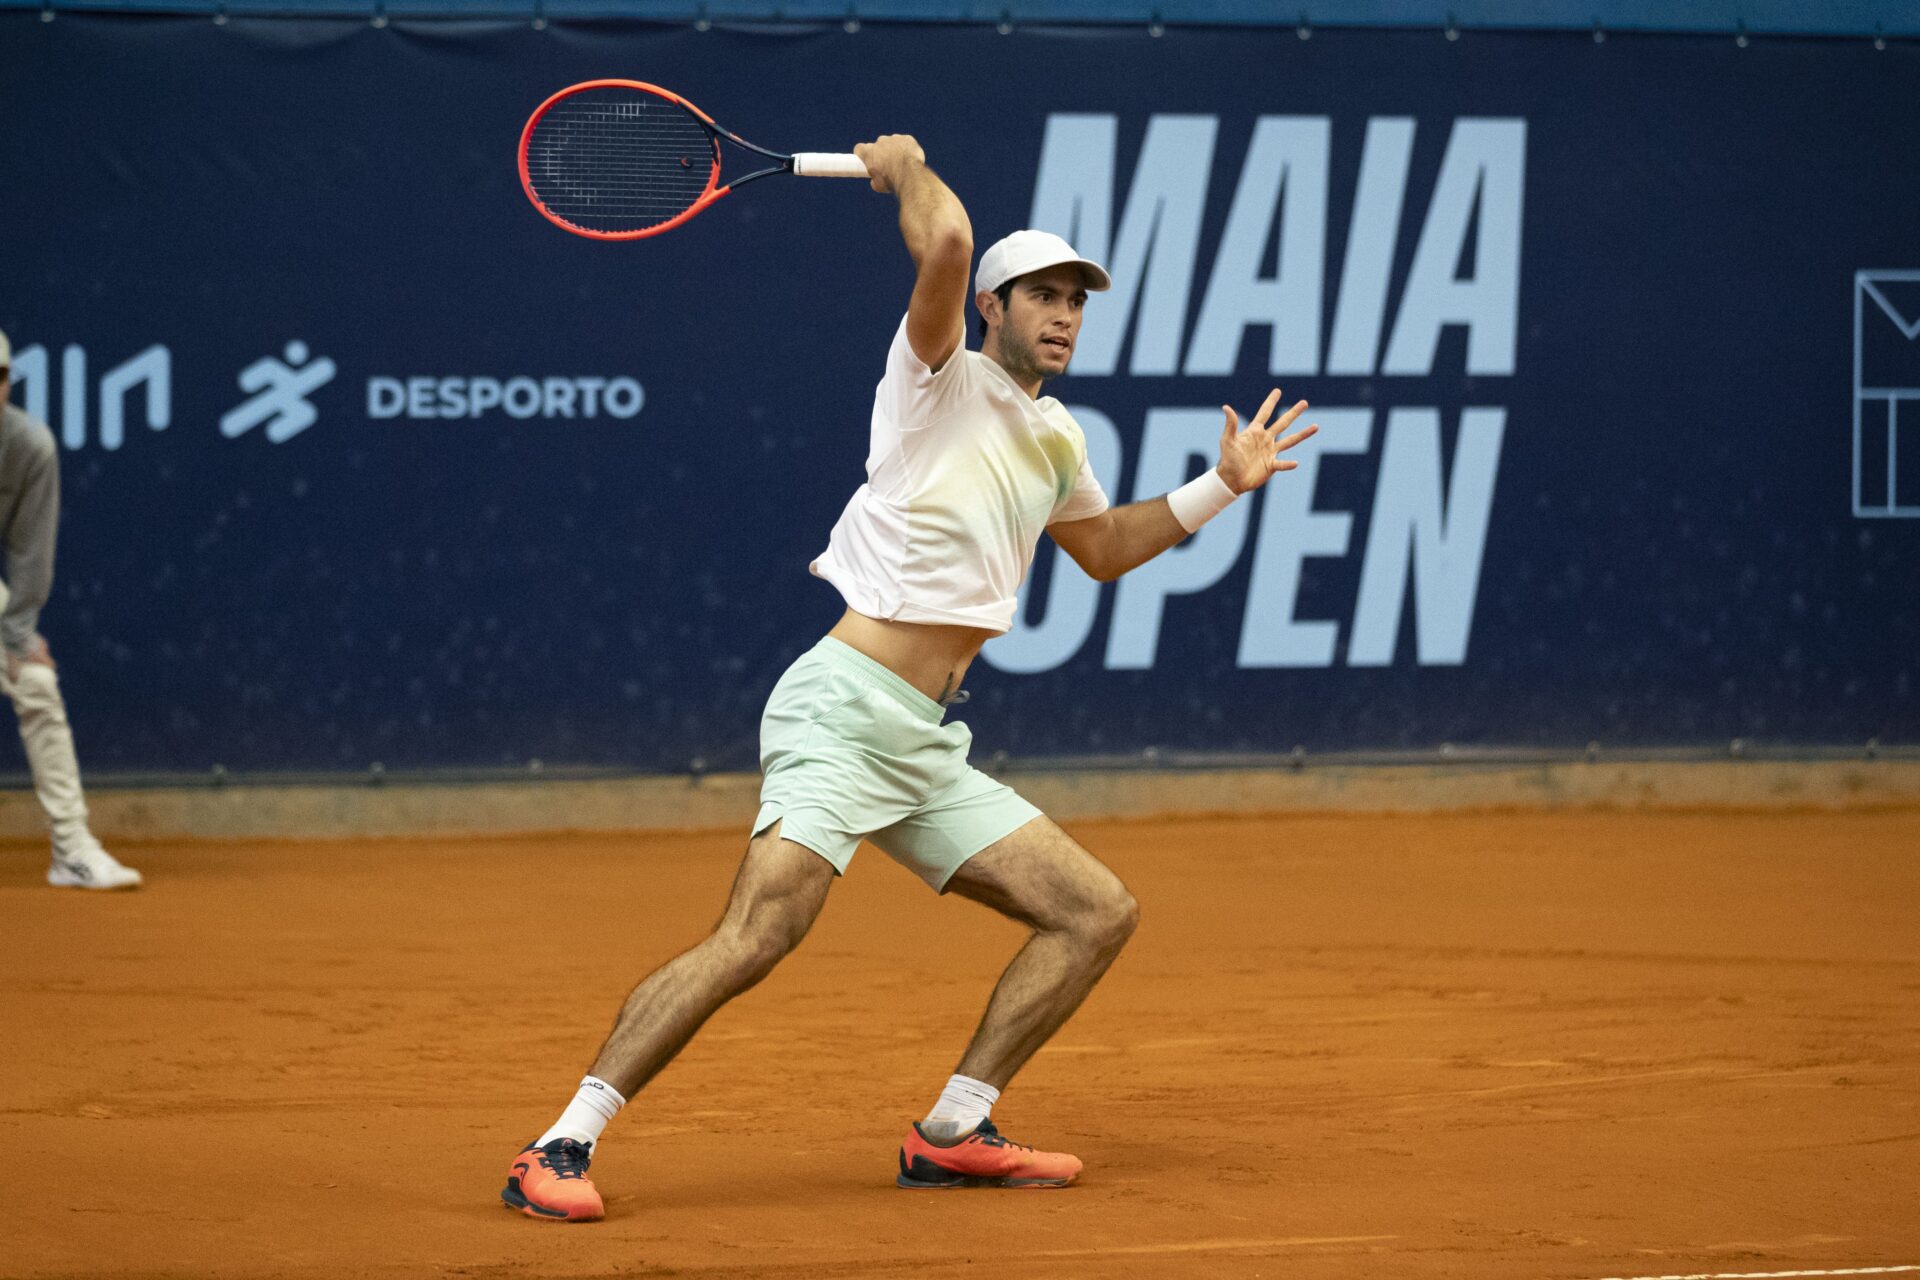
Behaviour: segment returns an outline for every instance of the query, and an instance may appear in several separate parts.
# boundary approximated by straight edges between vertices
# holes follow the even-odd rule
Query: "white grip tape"
[[[796,153],[792,156],[793,174],[802,177],[852,178],[866,179],[870,176],[867,167],[859,157],[850,153]]]

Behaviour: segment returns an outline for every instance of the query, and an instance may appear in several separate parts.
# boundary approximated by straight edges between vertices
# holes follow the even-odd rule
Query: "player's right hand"
[[[870,175],[870,184],[873,190],[881,194],[896,191],[899,174],[904,167],[925,164],[925,152],[911,135],[895,134],[881,136],[872,142],[856,144],[852,150],[866,165]]]

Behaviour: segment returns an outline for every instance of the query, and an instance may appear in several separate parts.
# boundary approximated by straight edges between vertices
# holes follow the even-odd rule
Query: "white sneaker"
[[[89,834],[63,846],[56,843],[47,877],[49,884],[56,887],[72,887],[96,890],[111,890],[137,888],[144,882],[141,873],[120,863]]]

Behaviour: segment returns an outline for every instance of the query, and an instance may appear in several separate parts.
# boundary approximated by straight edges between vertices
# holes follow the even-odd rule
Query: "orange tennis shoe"
[[[542,1147],[529,1144],[515,1159],[500,1197],[504,1203],[533,1218],[575,1222],[596,1221],[604,1216],[603,1201],[587,1174],[591,1156],[588,1148],[573,1139],[557,1138]]]
[[[1063,1187],[1072,1183],[1084,1167],[1080,1159],[1069,1154],[1046,1152],[1012,1142],[1002,1136],[990,1120],[983,1120],[977,1128],[952,1145],[940,1146],[927,1138],[916,1121],[899,1152],[898,1186],[910,1189],[948,1189],[964,1187]]]

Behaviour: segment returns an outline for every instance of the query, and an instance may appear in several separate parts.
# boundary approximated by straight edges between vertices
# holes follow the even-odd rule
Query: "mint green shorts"
[[[1037,808],[966,762],[972,734],[964,723],[942,724],[945,709],[887,668],[829,636],[794,662],[771,693],[761,724],[762,803],[753,829],[756,835],[781,820],[781,836],[811,849],[844,874],[863,836],[940,892],[967,858],[1041,815]]]

